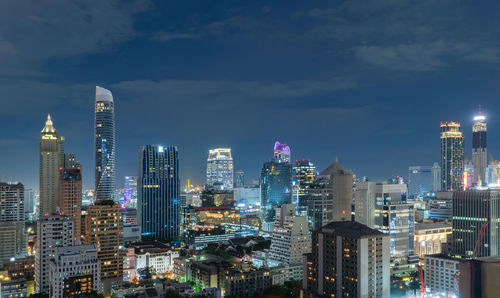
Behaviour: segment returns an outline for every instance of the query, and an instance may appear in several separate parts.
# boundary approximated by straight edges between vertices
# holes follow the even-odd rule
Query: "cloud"
[[[162,32],[157,32],[151,36],[151,39],[155,41],[163,42],[167,42],[172,40],[181,39],[199,39],[200,37],[199,35],[187,33],[182,33]]]

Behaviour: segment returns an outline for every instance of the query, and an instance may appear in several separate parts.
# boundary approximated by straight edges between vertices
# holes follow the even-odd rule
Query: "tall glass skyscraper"
[[[441,122],[441,169],[442,173],[441,177],[442,191],[451,190],[458,190],[462,187],[462,182],[464,166],[464,137],[460,129],[460,123],[451,121],[449,122]]]
[[[291,152],[290,147],[285,144],[282,144],[278,141],[276,141],[274,147],[274,159],[278,161],[279,162],[288,162],[288,164],[291,160]]]
[[[124,196],[123,205],[130,208],[136,208],[137,204],[137,177],[135,176],[125,176],[124,189]]]
[[[142,227],[142,234],[158,240],[179,235],[180,231],[180,185],[178,167],[178,152],[177,147],[173,146],[151,145],[141,146],[140,153],[138,187],[138,221]]]
[[[479,183],[485,186],[485,170],[488,164],[487,161],[487,125],[485,121],[486,119],[484,115],[480,111],[474,118],[473,130],[472,137],[472,161],[474,166],[474,170],[473,183]]]
[[[430,192],[432,188],[432,166],[410,166],[409,168],[408,181],[409,179],[408,187],[409,197],[414,197],[424,194],[422,193]]]
[[[95,105],[95,195],[96,201],[107,200],[113,200],[113,195],[115,187],[115,138],[114,115],[114,107],[113,96],[109,90],[96,86]]]
[[[295,166],[293,166],[293,176],[294,198],[298,203],[300,207],[307,206],[306,198],[308,197],[309,193],[309,189],[311,185],[314,181],[316,177],[316,168],[310,160],[301,160],[296,162]]]
[[[230,148],[218,148],[209,150],[209,155],[207,159],[206,184],[212,186],[217,183],[221,185],[223,190],[232,190],[233,188],[234,175],[233,172],[233,160]]]

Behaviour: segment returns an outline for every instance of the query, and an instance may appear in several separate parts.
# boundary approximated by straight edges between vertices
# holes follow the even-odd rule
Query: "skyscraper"
[[[441,178],[442,190],[459,190],[462,185],[462,178],[464,166],[464,137],[460,129],[460,123],[451,121],[449,122],[441,122],[441,171],[442,173]]]
[[[292,202],[292,192],[291,188],[292,178],[292,167],[290,163],[284,162],[283,163],[273,160],[263,164],[260,178],[262,207],[264,208],[265,212],[269,211],[271,214],[268,220],[273,220],[274,206],[275,207],[284,204],[288,204]]]
[[[40,215],[56,213],[59,205],[59,168],[64,164],[64,136],[59,136],[53,124],[49,113],[45,125],[40,134],[40,159],[39,178],[40,208],[39,213]]]
[[[12,257],[20,258],[25,256],[27,252],[27,236],[25,230],[24,194],[24,186],[20,183],[13,184],[0,182],[0,267],[2,266],[4,261],[8,261]]]
[[[302,207],[308,206],[306,201],[309,193],[309,189],[311,185],[314,181],[316,177],[316,168],[310,160],[297,160],[295,165],[293,168],[293,176],[294,188],[296,192],[293,194],[297,196],[298,206]]]
[[[233,159],[231,155],[231,148],[217,148],[209,150],[209,155],[207,161],[206,184],[212,186],[217,183],[221,184],[223,189],[233,189],[233,183],[234,179],[233,170]]]
[[[131,208],[136,208],[137,206],[137,177],[135,176],[125,176],[124,191],[124,200],[123,204],[128,207]]]
[[[472,161],[474,165],[475,173],[473,177],[473,183],[481,183],[483,186],[485,183],[485,169],[487,166],[487,130],[486,117],[479,111],[477,115],[474,118],[474,122],[472,130]]]
[[[376,182],[365,181],[357,182],[356,189],[354,194],[355,214],[355,221],[365,225],[371,228],[373,228],[375,224],[376,193]]]
[[[409,166],[408,183],[408,191],[410,197],[415,197],[431,191],[432,185],[431,187],[432,181],[432,166]]]
[[[441,191],[441,168],[437,162],[434,162],[433,166],[432,167],[432,171],[431,190],[432,192],[436,192]]]
[[[150,236],[154,239],[158,240],[179,235],[180,229],[180,186],[178,166],[178,152],[177,147],[173,146],[151,145],[141,146],[140,155],[138,185],[138,220],[142,228],[142,232],[144,236]]]
[[[115,138],[114,115],[114,107],[113,96],[109,90],[96,86],[95,103],[95,201],[106,200],[112,200],[115,187]]]
[[[243,188],[245,185],[245,180],[244,171],[242,170],[237,170],[235,173],[235,188]]]
[[[279,162],[290,163],[291,159],[291,154],[290,147],[285,144],[282,144],[278,141],[276,141],[274,147],[274,159]]]
[[[79,164],[75,164],[75,167],[63,168],[60,169],[60,180],[59,184],[60,192],[59,196],[60,198],[60,209],[61,213],[73,219],[75,226],[74,235],[75,237],[75,241],[81,241],[81,230],[82,226],[81,222],[82,196],[82,179],[81,168]]]
[[[332,221],[336,221],[351,220],[351,208],[353,200],[353,173],[344,167],[337,161],[324,170],[317,176],[317,180],[324,180],[328,192],[332,193],[333,207],[333,216]]]

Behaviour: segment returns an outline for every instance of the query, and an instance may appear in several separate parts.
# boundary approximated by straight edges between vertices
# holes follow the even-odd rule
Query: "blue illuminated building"
[[[138,216],[138,221],[142,227],[142,235],[151,237],[154,239],[162,239],[179,235],[180,231],[180,186],[178,166],[178,152],[177,147],[173,146],[151,145],[141,146],[140,152],[139,171],[139,176],[137,180],[138,198],[137,206]]]

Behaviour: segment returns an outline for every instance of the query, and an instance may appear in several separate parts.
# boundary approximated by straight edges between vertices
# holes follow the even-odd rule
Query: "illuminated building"
[[[24,198],[24,188],[23,184],[19,183],[14,184],[12,183],[8,183],[0,182],[0,222],[25,221]]]
[[[263,164],[260,178],[261,196],[262,201],[261,205],[264,209],[264,215],[268,221],[273,221],[274,207],[284,204],[292,203],[292,167],[290,163],[275,161],[277,160],[273,160]]]
[[[411,197],[418,197],[418,196],[432,191],[432,166],[409,166],[408,183],[408,195]]]
[[[140,155],[138,185],[138,220],[142,228],[142,232],[143,236],[149,236],[154,239],[158,240],[179,235],[180,231],[180,185],[178,161],[178,152],[177,147],[173,146],[151,145],[141,146]]]
[[[393,204],[385,204],[382,206],[377,206],[375,221],[375,228],[380,231],[389,235],[390,242],[391,274],[401,274],[416,270],[415,263],[419,260],[414,254],[414,238],[415,228],[414,217],[415,219],[414,204],[409,204],[395,203]]]
[[[449,122],[441,122],[441,175],[442,183],[441,190],[445,191],[448,190],[459,190],[462,185],[462,178],[464,167],[464,137],[460,129],[460,123],[451,121]]]
[[[50,263],[50,297],[78,297],[93,291],[98,293],[102,291],[100,271],[101,264],[97,257],[97,249],[95,244],[83,245],[63,247],[57,247],[53,258]]]
[[[123,271],[123,257],[125,253],[124,249],[123,230],[123,218],[121,206],[116,204],[111,200],[102,200],[94,205],[88,207],[87,211],[88,213],[85,219],[85,231],[84,244],[97,244],[97,249],[98,257],[101,263],[101,280],[110,279],[122,280]]]
[[[115,134],[114,107],[113,96],[109,90],[96,86],[95,103],[95,201],[106,200],[113,200],[113,194],[115,187]]]
[[[499,190],[471,190],[467,191],[457,191],[453,192],[452,203],[452,225],[453,229],[452,236],[452,255],[468,258],[472,257],[474,252],[476,242],[482,226],[484,222],[487,222],[478,250],[477,256],[481,257],[488,256],[492,256],[500,254],[500,239],[498,218],[500,218],[499,194]]]
[[[59,195],[60,201],[60,212],[65,215],[73,219],[75,226],[74,234],[76,242],[81,240],[81,227],[82,191],[82,178],[80,165],[78,164],[73,168],[60,168],[60,176],[59,187],[60,191]]]
[[[256,186],[252,185],[250,186],[249,186],[234,188],[233,193],[234,191],[234,201],[238,204],[242,204],[240,203],[256,206],[261,204],[261,190],[259,186],[258,185]]]
[[[149,268],[156,274],[161,274],[171,272],[173,271],[173,259],[179,257],[179,250],[173,249],[169,246],[160,242],[155,241],[153,242],[139,242],[130,244],[129,249],[133,248],[133,255],[129,254],[130,262],[135,263],[135,273],[131,274],[139,275],[139,271],[142,269]]]
[[[390,275],[389,236],[356,222],[348,221],[333,222],[312,233],[312,253],[304,255],[304,271],[303,282],[304,298],[319,297],[390,297]]]
[[[302,207],[308,206],[306,201],[309,194],[309,189],[311,185],[314,181],[316,177],[316,168],[310,160],[303,160],[297,161],[293,169],[293,173],[294,191],[295,189],[294,197],[296,194],[298,205]]]
[[[287,272],[287,279],[302,280],[302,255],[311,251],[311,236],[306,216],[295,216],[295,205],[291,204],[284,204],[276,208],[275,220],[271,243],[269,258],[276,261],[283,263],[290,269]]]
[[[290,147],[285,144],[282,144],[278,141],[276,141],[274,147],[274,160],[281,163],[290,163],[291,159],[291,154]]]
[[[74,233],[75,229],[74,222],[71,218],[60,215],[49,215],[40,217],[37,224],[37,232],[35,262],[35,293],[49,293],[50,281],[49,275],[50,269],[50,262],[55,254],[57,247],[74,245]]]
[[[474,165],[475,173],[473,177],[473,182],[479,184],[485,185],[484,181],[485,179],[485,170],[488,163],[487,160],[487,130],[486,117],[479,111],[477,115],[474,118],[474,122],[472,130],[472,161]]]
[[[421,258],[425,255],[435,254],[439,254],[443,252],[443,244],[447,242],[451,237],[452,232],[452,228],[450,223],[435,222],[424,222],[415,224],[415,233],[414,250],[415,254]]]
[[[206,183],[207,185],[214,186],[215,183],[219,182],[221,185],[223,190],[229,190],[233,189],[233,159],[231,155],[231,148],[218,148],[209,150],[209,155],[207,160]]]
[[[234,187],[237,188],[243,188],[245,186],[244,171],[242,170],[237,170],[235,173],[235,183]]]
[[[273,271],[266,269],[256,269],[247,264],[240,263],[225,274],[225,296],[233,295],[237,297],[259,297],[258,295],[264,292],[267,288],[278,284],[273,283],[274,277]]]
[[[125,176],[124,191],[124,200],[123,205],[124,205],[129,208],[136,208],[137,206],[137,177],[133,176]]]
[[[196,222],[200,225],[218,226],[224,223],[240,224],[240,214],[239,209],[232,206],[222,206],[220,207],[202,207],[194,208],[195,218],[196,216]]]
[[[15,279],[24,277],[26,278],[30,278],[34,276],[35,268],[35,255],[31,256],[27,256],[22,258],[16,258],[7,262],[4,262],[3,266],[7,271],[10,278]]]
[[[445,192],[438,192],[435,197],[430,202],[430,207],[429,218],[433,220],[447,221],[451,222],[452,218],[452,192],[448,192],[444,191]]]
[[[431,190],[432,192],[436,192],[441,191],[441,168],[437,162],[435,162],[432,167],[432,171]]]
[[[233,190],[216,190],[211,187],[207,187],[206,189],[202,191],[201,195],[202,207],[209,207],[230,206],[234,206],[235,204]]]
[[[483,185],[490,187],[500,187],[500,162],[496,161],[491,161],[489,165],[486,167]]]
[[[30,219],[30,220],[34,218],[35,206],[35,194],[33,190],[34,189],[25,189],[24,194],[24,206],[25,218]]]
[[[475,167],[473,163],[469,158],[465,157],[464,160],[464,169],[462,179],[462,185],[463,189],[468,189],[474,186],[474,177],[476,176],[476,172]]]
[[[40,196],[39,203],[39,213],[40,215],[56,213],[59,205],[59,168],[64,164],[64,136],[59,136],[53,125],[50,115],[48,115],[45,125],[40,134],[40,154],[39,183],[39,192]]]
[[[429,289],[431,293],[443,293],[456,295],[458,291],[457,284],[459,283],[458,279],[459,264],[460,260],[449,256],[445,254],[436,254],[432,255],[425,255],[424,259],[425,265],[424,284],[427,289]]]
[[[0,267],[5,261],[9,261],[13,257],[17,258],[21,258],[27,256],[27,236],[25,232],[25,221],[10,221],[8,222],[0,222]]]
[[[355,221],[365,225],[371,228],[373,228],[375,224],[375,218],[376,196],[376,182],[362,181],[357,183],[356,188],[354,195],[355,213]]]
[[[13,298],[23,297],[27,297],[27,282],[25,278],[17,279],[12,280],[8,278],[0,277],[0,297]]]

